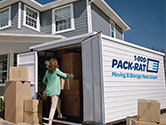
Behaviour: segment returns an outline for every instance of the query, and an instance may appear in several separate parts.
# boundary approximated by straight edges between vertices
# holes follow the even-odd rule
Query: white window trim
[[[1,11],[2,11],[6,9],[9,9],[9,14],[8,17],[9,15],[8,19],[9,17],[8,24],[9,25],[2,27],[0,27],[0,30],[3,29],[10,27],[11,27],[11,6],[8,7],[0,10]]]
[[[24,12],[23,25],[27,27],[40,32],[40,16],[39,11],[36,10],[26,5],[24,5]],[[37,28],[32,27],[26,24],[26,8],[28,8],[36,12],[37,12]]]
[[[124,31],[122,31],[122,39],[124,40],[125,39],[124,36]]]
[[[73,4],[70,4],[68,5],[54,9],[52,11],[52,34],[56,34],[70,31],[75,30],[74,16],[74,14],[73,10],[74,12],[73,8]],[[63,8],[67,7],[70,6],[71,20],[71,27],[72,28],[63,30],[59,31],[56,31],[55,17],[55,10],[63,9]]]
[[[112,38],[116,38],[116,31],[115,24],[111,19],[110,21],[110,25],[111,29],[113,24],[114,28],[114,37]],[[112,32],[110,32],[110,36],[112,37],[112,33],[111,35]]]

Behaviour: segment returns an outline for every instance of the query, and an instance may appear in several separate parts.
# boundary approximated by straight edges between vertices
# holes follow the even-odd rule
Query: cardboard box
[[[166,125],[166,121],[162,121],[158,124],[161,125]]]
[[[24,103],[24,112],[38,113],[39,123],[42,123],[42,100],[25,100]]]
[[[10,70],[9,81],[29,81],[29,72],[27,68],[23,67],[10,67]]]
[[[30,98],[30,83],[28,82],[12,81],[5,83],[5,120],[16,123],[20,123],[23,122],[24,106],[24,100],[29,100]]]
[[[160,121],[160,103],[158,101],[152,100],[145,100],[139,99],[138,102],[138,117],[139,121],[155,122],[159,123]]]
[[[73,87],[74,83],[75,80],[72,78],[61,78],[61,90],[69,90]]]
[[[73,74],[74,75],[74,79],[78,79],[81,80],[82,76],[82,67],[81,66],[73,65],[69,65],[67,66],[63,66],[62,65],[61,70],[65,73]]]
[[[70,89],[70,87],[69,80],[61,77],[60,81],[61,79],[61,90],[66,90],[64,89],[68,90]]]
[[[24,122],[26,123],[33,124],[36,125],[34,124],[39,124],[39,114],[36,112],[24,112]]]
[[[74,65],[72,64],[76,65],[76,64],[81,66],[82,65],[81,62],[82,58],[81,60],[82,56],[81,58],[81,53],[71,53],[73,52],[69,53],[63,54],[61,61],[61,65],[63,66]]]
[[[38,111],[39,123],[42,123],[43,115],[43,101],[41,100],[39,100]]]
[[[62,91],[62,95],[70,95],[71,97],[71,95],[75,96],[79,96],[80,95],[81,85],[79,80],[73,80],[72,86],[71,86],[69,90],[64,90]]]
[[[161,115],[160,116],[160,125],[166,125],[166,113]]]
[[[62,103],[63,101],[63,107],[64,115],[75,117],[80,117],[80,97],[78,96],[66,96],[64,97]]]
[[[24,103],[24,111],[27,112],[42,112],[41,109],[42,111],[42,107],[40,107],[40,105],[41,101],[37,100],[25,100]]]
[[[43,120],[43,116],[42,113],[38,113],[39,121],[39,123],[43,124],[41,123],[43,123],[42,118]]]
[[[154,122],[150,122],[138,121],[134,121],[134,125],[158,125],[158,124]]]

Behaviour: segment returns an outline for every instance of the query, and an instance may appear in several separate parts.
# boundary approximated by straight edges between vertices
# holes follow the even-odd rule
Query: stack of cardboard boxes
[[[67,53],[62,56],[61,65],[62,63],[61,68],[63,72],[72,74],[75,76],[71,78],[64,80],[67,82],[63,85],[66,86],[62,92],[62,93],[63,99],[62,97],[63,105],[64,116],[65,115],[76,117],[79,117],[80,115],[80,98],[82,75],[82,69],[81,58],[81,54],[79,53]]]
[[[160,123],[160,103],[158,101],[152,100],[147,100],[139,99],[138,102],[138,120],[134,121],[134,125],[160,125],[158,124],[163,125],[161,124]]]
[[[42,112],[38,113],[39,110],[37,109],[38,105],[38,100],[35,101],[31,100],[30,96],[31,94],[31,88],[29,80],[29,72],[27,68],[23,67],[10,67],[10,73],[9,82],[6,82],[5,85],[5,120],[16,123],[21,123],[26,122],[31,124],[35,124],[35,125],[39,123],[39,120],[35,120],[39,118],[38,114],[40,114],[40,119],[42,116],[41,117],[41,113]],[[38,112],[36,113],[30,113],[27,111]],[[40,104],[40,109],[42,109],[41,106]],[[27,100],[29,101],[24,101]]]
[[[23,113],[24,100],[26,100],[30,99],[30,83],[28,77],[28,69],[27,69],[23,67],[10,67],[10,73],[9,82],[6,82],[5,85],[5,120],[16,123],[22,123],[23,121],[24,111]]]
[[[42,102],[38,100],[25,100],[24,103],[24,122],[27,123],[35,125],[39,124],[39,121],[41,124],[42,120]]]

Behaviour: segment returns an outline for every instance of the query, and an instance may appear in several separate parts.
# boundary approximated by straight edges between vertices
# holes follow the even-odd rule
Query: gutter
[[[36,9],[41,12],[44,11],[54,8],[58,7],[62,5],[71,3],[79,0],[60,0],[49,3],[43,5],[34,0],[3,0],[1,1],[0,2],[0,9],[11,5],[12,4],[19,2],[21,2],[25,3],[30,6]]]
[[[18,34],[12,33],[0,33],[0,36],[5,36],[10,37],[8,36],[13,37],[28,37],[32,38],[30,37],[37,38],[56,38],[63,39],[66,37],[59,35],[52,35],[38,34],[20,34],[16,33]]]
[[[96,0],[90,0],[89,4],[90,2],[90,4],[94,2]]]

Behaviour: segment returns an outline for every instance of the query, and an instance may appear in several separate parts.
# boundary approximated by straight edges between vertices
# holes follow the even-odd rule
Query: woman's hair
[[[59,67],[57,59],[53,58],[51,58],[48,66],[48,71],[51,73],[53,73],[56,69],[57,68]]]

